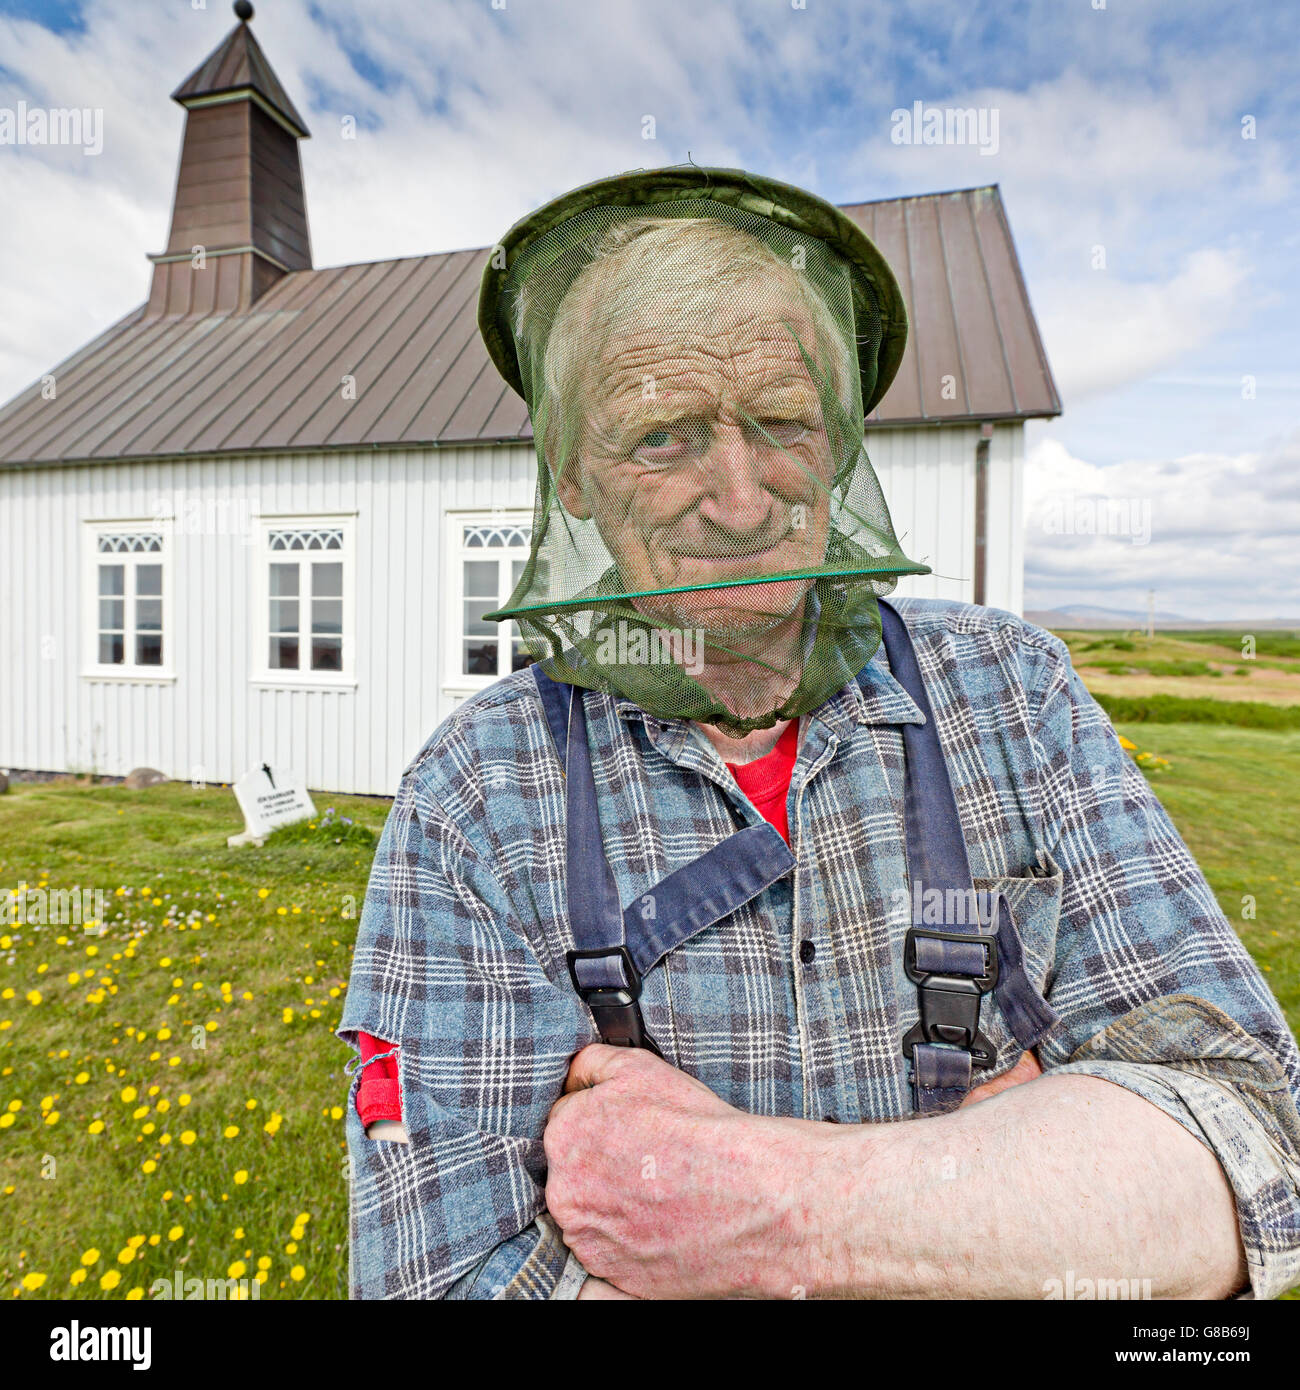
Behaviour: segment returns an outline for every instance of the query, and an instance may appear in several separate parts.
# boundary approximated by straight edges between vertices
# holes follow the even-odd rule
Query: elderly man
[[[1073,672],[1061,642],[1007,613],[936,601],[881,602],[899,575],[925,571],[901,553],[862,444],[864,416],[886,391],[904,348],[905,316],[894,277],[867,238],[836,209],[800,190],[734,171],[689,169],[624,176],[576,190],[512,228],[486,270],[479,319],[493,360],[530,405],[540,461],[531,557],[505,609],[536,662],[456,710],[406,770],[371,876],[341,1035],[362,1052],[349,1112],[353,1295],[365,1298],[1052,1297],[1084,1280],[1135,1281],[1153,1297],[1273,1296],[1300,1279],[1300,1058],[1277,1005],[1157,801]]]

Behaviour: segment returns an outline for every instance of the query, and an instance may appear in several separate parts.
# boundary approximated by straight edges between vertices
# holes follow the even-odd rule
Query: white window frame
[[[83,528],[83,616],[82,677],[87,680],[144,683],[168,683],[176,681],[174,658],[177,640],[175,589],[174,532],[172,518],[86,519]],[[162,664],[157,666],[135,664],[135,594],[134,569],[141,564],[162,565]],[[99,658],[99,564],[119,562],[131,573],[124,585],[124,660],[122,664],[102,663]],[[159,535],[161,547],[158,551],[124,550],[115,555],[99,551],[102,536]]]
[[[462,637],[464,587],[463,560],[475,558],[521,558],[529,553],[526,548],[494,549],[485,548],[472,553],[463,545],[463,528],[467,525],[500,526],[521,526],[531,534],[533,515],[530,509],[513,509],[449,511],[445,515],[444,548],[444,592],[447,596],[444,618],[445,635],[443,693],[452,696],[468,696],[493,684],[509,673],[509,669],[497,675],[470,675],[462,672]],[[508,641],[509,623],[502,622],[503,635],[498,641]],[[504,594],[500,599],[503,604],[510,595]]]
[[[256,539],[252,596],[250,683],[287,689],[351,689],[357,687],[356,668],[356,512],[312,514],[286,514],[260,513],[256,519]],[[295,558],[309,563],[313,559],[343,563],[342,630],[342,670],[337,672],[306,669],[272,669],[269,665],[269,564]],[[296,530],[342,531],[342,549],[281,551],[270,549],[273,533]],[[300,658],[310,650],[310,604],[300,609]]]

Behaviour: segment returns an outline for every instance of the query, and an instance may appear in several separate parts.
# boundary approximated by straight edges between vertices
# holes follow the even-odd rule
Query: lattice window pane
[[[464,597],[469,598],[489,598],[495,600],[498,595],[498,584],[499,568],[496,561],[465,561],[463,565],[464,583]]]
[[[526,548],[530,545],[531,527],[526,525],[482,523],[466,523],[462,528],[463,545],[467,548]]]
[[[312,593],[314,598],[343,598],[343,566],[341,562],[331,562],[323,563],[317,562],[312,564]]]
[[[314,671],[342,671],[342,638],[338,637],[313,635],[311,643],[311,664]]]
[[[162,536],[157,533],[101,533],[98,538],[97,549],[99,553],[160,553],[162,549]]]
[[[484,642],[480,640],[464,640],[463,645],[463,673],[467,675],[485,675],[494,676],[498,674],[498,643],[494,640],[490,642]]]
[[[273,670],[297,670],[299,666],[299,641],[298,637],[271,636],[269,644],[269,668]]]
[[[341,528],[304,528],[276,530],[269,533],[269,548],[273,551],[341,551],[343,547],[343,532]]]
[[[270,593],[272,597],[297,597],[299,593],[299,568],[297,563],[271,563],[270,568]]]

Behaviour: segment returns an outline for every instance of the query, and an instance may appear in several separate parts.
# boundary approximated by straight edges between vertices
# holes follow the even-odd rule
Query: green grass
[[[27,1274],[48,1276],[35,1296],[116,1298],[181,1270],[184,1277],[223,1278],[241,1260],[250,1279],[262,1257],[271,1261],[259,1297],[346,1297],[346,1189],[342,1119],[348,1051],[330,1032],[338,1021],[372,848],[279,833],[262,848],[226,849],[225,836],[242,827],[232,793],[173,784],[137,793],[119,786],[17,785],[0,800],[0,886],[100,887],[108,894],[107,935],[48,925],[0,926],[0,985],[15,992],[0,1005],[0,1112],[14,1099],[23,1105],[3,1135],[0,1186],[0,1292],[9,1297]],[[373,830],[382,827],[386,801],[333,796],[337,813]],[[68,1280],[91,1249],[101,1252],[76,1288]],[[122,1274],[115,1289],[101,1290],[99,1279],[110,1268]],[[145,1238],[127,1263],[117,1259],[135,1237]],[[42,1121],[42,1099],[52,1098],[53,1125]]]
[[[260,1258],[270,1261],[260,1297],[346,1297],[346,1202],[342,1121],[347,1050],[332,1036],[341,1008],[372,847],[335,834],[342,816],[355,821],[358,841],[382,827],[385,801],[331,795],[337,816],[324,831],[305,825],[272,836],[263,849],[227,850],[224,837],[241,827],[232,793],[173,784],[136,793],[118,786],[19,784],[0,800],[0,886],[99,887],[109,894],[106,935],[52,926],[0,927],[0,1014],[0,1108],[22,1101],[0,1143],[0,1296],[11,1297],[31,1273],[47,1276],[41,1287],[20,1296],[116,1298],[174,1276],[224,1278],[236,1260],[253,1276]],[[1120,724],[1132,741],[1172,762],[1153,782],[1296,1028],[1300,1020],[1300,829],[1293,808],[1300,774],[1300,734],[1220,725]],[[1256,900],[1255,920],[1242,918],[1243,895]],[[111,1291],[99,1286],[108,1269],[122,1274]],[[144,1239],[127,1263],[117,1259],[137,1236]],[[49,1098],[56,1122],[43,1121],[42,1100]],[[89,1277],[74,1287],[68,1278],[84,1266]],[[274,1135],[263,1128],[276,1113],[282,1118]]]
[[[1263,630],[1248,634],[1254,639],[1257,656],[1267,657],[1300,658],[1300,634],[1282,630]],[[1177,634],[1181,640],[1241,649],[1244,631],[1179,630]]]
[[[1115,723],[1202,724],[1227,725],[1264,730],[1300,730],[1300,705],[1277,705],[1240,700],[1233,701],[1162,694],[1140,695],[1117,695],[1096,691],[1094,697]]]
[[[1263,971],[1283,1007],[1293,1032],[1300,1028],[1300,818],[1296,813],[1297,787],[1300,782],[1300,732],[1278,732],[1222,726],[1116,722],[1116,729],[1142,749],[1170,760],[1170,769],[1152,778],[1152,784],[1209,881],[1223,909]],[[1243,899],[1254,898],[1256,918],[1243,918]]]

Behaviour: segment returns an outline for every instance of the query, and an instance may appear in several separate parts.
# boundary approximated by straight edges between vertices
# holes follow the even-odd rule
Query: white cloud
[[[1300,456],[1299,431],[1257,452],[1238,454],[1198,453],[1171,459],[1136,459],[1104,468],[1072,455],[1058,439],[1047,437],[1034,446],[1026,461],[1026,607],[1038,610],[1066,603],[1089,603],[1121,609],[1144,610],[1147,589],[1155,588],[1157,606],[1191,618],[1300,617],[1300,486],[1295,482]]]
[[[1049,357],[1064,399],[1073,402],[1118,386],[1130,384],[1186,357],[1236,321],[1248,271],[1240,252],[1205,249],[1190,253],[1171,279],[1129,283],[1102,269],[1088,273],[1088,278],[1074,283],[1070,292],[1053,294],[1040,322]]]

